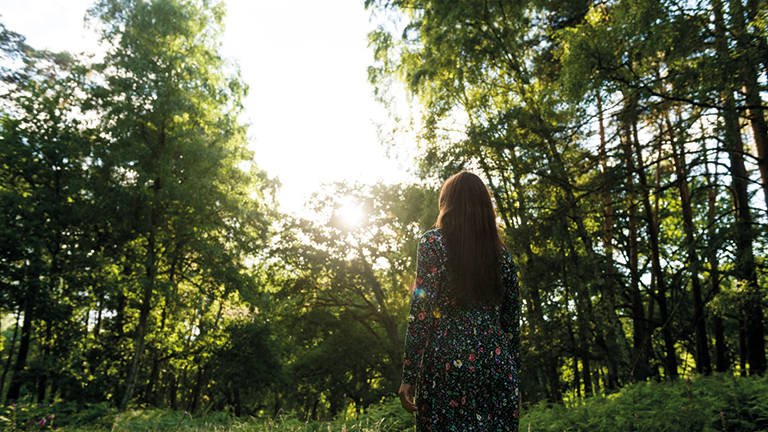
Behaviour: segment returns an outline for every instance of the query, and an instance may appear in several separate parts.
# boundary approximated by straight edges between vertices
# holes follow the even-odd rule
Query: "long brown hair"
[[[451,177],[443,183],[439,199],[439,215],[435,226],[441,229],[447,244],[446,248],[449,268],[453,283],[450,289],[459,304],[464,304],[475,301],[490,301],[495,304],[500,304],[502,296],[500,260],[502,243],[498,231],[495,211],[489,190],[478,176],[465,170]]]

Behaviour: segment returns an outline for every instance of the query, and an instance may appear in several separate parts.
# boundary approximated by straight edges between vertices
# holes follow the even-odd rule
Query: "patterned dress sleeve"
[[[520,354],[520,310],[519,283],[517,271],[512,257],[508,250],[503,249],[503,258],[502,281],[504,285],[504,290],[505,296],[503,301],[500,315],[500,319],[502,327],[509,339],[512,356],[517,359]]]
[[[411,299],[405,343],[402,383],[415,384],[422,365],[422,354],[428,345],[434,320],[432,314],[443,265],[440,261],[443,255],[442,244],[442,238],[432,232],[428,232],[421,237],[418,248],[417,259],[417,275]]]

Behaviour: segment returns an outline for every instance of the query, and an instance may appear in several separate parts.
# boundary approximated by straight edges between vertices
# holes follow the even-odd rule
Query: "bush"
[[[721,374],[708,377],[696,377],[661,383],[643,382],[624,387],[620,392],[612,395],[589,397],[569,406],[559,405],[549,406],[542,404],[526,409],[521,420],[521,430],[542,431],[588,431],[592,432],[641,431],[730,431],[768,431],[768,379],[764,377],[738,378],[731,375]]]
[[[72,427],[83,427],[101,424],[101,419],[110,415],[110,410],[106,403],[93,404],[69,402],[57,402],[50,405],[35,404],[26,402],[4,406],[0,412],[0,427],[4,430],[37,430],[59,428],[67,426]],[[114,408],[111,413],[115,413]]]
[[[569,431],[610,432],[637,431],[698,431],[715,432],[768,431],[768,377],[737,378],[731,375],[716,375],[660,383],[644,382],[627,386],[616,394],[591,397],[568,404],[545,405],[541,404],[525,409],[520,424],[520,431],[552,432]],[[353,419],[339,419],[332,421],[299,421],[294,414],[281,413],[275,418],[235,417],[231,411],[207,413],[191,416],[184,412],[152,409],[132,410],[120,414],[104,405],[79,405],[72,403],[60,403],[49,406],[23,404],[3,408],[0,414],[0,429],[9,430],[109,431],[113,432],[178,430],[183,431],[326,432],[389,432],[412,431],[415,425],[414,418],[402,409],[397,398],[390,398],[368,408]]]

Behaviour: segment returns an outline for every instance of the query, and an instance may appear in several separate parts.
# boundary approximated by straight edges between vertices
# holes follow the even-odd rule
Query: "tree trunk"
[[[169,404],[172,410],[178,409],[178,395],[179,379],[178,374],[170,373],[170,383],[168,393]]]
[[[138,379],[138,374],[144,351],[145,340],[151,308],[151,302],[156,274],[155,249],[154,229],[150,234],[147,249],[147,261],[146,276],[140,309],[138,325],[136,329],[135,345],[133,358],[127,380],[125,392],[119,407],[121,411],[126,410],[130,401]]]
[[[735,225],[736,260],[733,272],[742,286],[746,296],[744,300],[745,307],[744,314],[746,322],[746,338],[748,361],[751,373],[762,374],[766,369],[765,345],[761,302],[753,251],[753,242],[752,219],[749,203],[748,187],[749,179],[744,162],[744,147],[732,89],[726,88],[723,93],[724,107],[722,114],[724,119],[725,132],[724,136],[725,146],[729,154],[736,220]],[[723,54],[727,52],[727,42],[725,38],[725,31],[721,0],[713,0],[715,20],[716,49]]]
[[[611,189],[612,180],[609,175],[608,158],[606,150],[606,142],[602,101],[599,89],[596,96],[598,115],[600,146],[599,150],[601,171],[603,175],[605,187],[603,233],[603,245],[605,253],[605,283],[602,293],[607,301],[603,302],[603,315],[606,320],[606,336],[609,342],[614,340],[619,354],[627,353],[626,340],[622,326],[616,314],[615,271],[613,255],[613,199]],[[609,373],[607,387],[613,390],[618,389],[621,379],[628,377],[628,354],[620,361],[608,361]]]
[[[569,285],[566,279],[568,271],[567,265],[564,265],[563,273],[564,282],[564,308],[566,315],[566,321],[568,324],[568,332],[573,352],[572,361],[573,361],[574,387],[577,396],[582,397],[581,386],[581,378],[578,364],[581,350],[579,343],[578,343],[574,334],[573,323],[572,325],[573,320],[568,311],[568,305],[570,301],[569,290]]]
[[[242,414],[242,407],[241,400],[240,389],[239,385],[235,385],[233,392],[234,394],[234,408],[235,416],[239,418]],[[317,401],[315,401],[315,409],[317,405]]]
[[[311,411],[309,418],[313,420],[317,420],[317,408],[319,404],[319,398],[314,398]]]
[[[152,188],[152,197],[150,203],[148,227],[149,231],[147,239],[144,288],[139,312],[139,323],[136,330],[134,354],[126,384],[126,389],[119,410],[124,411],[128,407],[138,380],[138,375],[144,352],[145,339],[147,334],[150,314],[152,306],[152,298],[158,273],[157,240],[157,225],[159,225],[160,199],[160,192],[163,186],[161,177],[155,176]],[[164,129],[161,125],[158,147],[163,148],[165,141]]]
[[[94,346],[97,342],[100,334],[100,332],[102,321],[102,314],[104,306],[104,297],[102,293],[97,303],[97,309],[98,307],[97,316],[97,320],[94,327],[93,332]]]
[[[711,298],[715,298],[720,292],[720,285],[719,262],[717,254],[719,241],[715,245],[716,231],[716,223],[717,171],[714,172],[714,179],[712,179],[709,169],[709,163],[705,164],[708,187],[708,224],[709,252],[708,261],[710,265],[710,272]],[[724,372],[728,370],[728,364],[722,316],[716,315],[712,318],[715,341],[715,370],[718,372]]]
[[[139,323],[136,330],[135,346],[133,359],[131,363],[125,392],[119,408],[122,411],[126,410],[130,401],[138,379],[139,368],[141,364],[144,351],[145,340],[150,312],[150,305],[152,288],[147,284],[144,294],[139,317]]]
[[[35,281],[30,284],[24,302],[24,319],[22,327],[19,350],[15,364],[11,381],[6,397],[6,401],[16,402],[19,398],[23,381],[22,374],[25,368],[30,347],[34,309],[34,298],[37,291],[34,287],[39,282]]]
[[[694,320],[696,351],[696,367],[698,374],[711,375],[711,363],[707,338],[705,317],[701,289],[701,283],[699,279],[700,265],[699,257],[696,248],[696,241],[694,235],[695,228],[693,220],[693,213],[687,175],[687,165],[684,152],[684,147],[678,145],[673,134],[672,125],[666,112],[665,119],[668,136],[673,153],[673,161],[675,169],[677,186],[680,194],[684,228],[688,253],[688,258],[694,306]]]
[[[763,69],[759,74],[768,73],[768,42],[765,37],[765,33],[761,34],[758,32],[753,38],[753,39],[757,46],[757,51],[754,57],[754,64],[762,63]],[[747,17],[750,27],[757,23],[757,25],[753,27],[759,27],[761,18],[759,14],[760,12],[760,0],[747,0]],[[765,31],[765,25],[761,28]],[[762,2],[764,7],[764,2]]]
[[[16,319],[13,333],[9,349],[8,357],[4,366],[2,375],[0,378],[0,391],[4,388],[5,382],[7,376],[7,372],[10,370],[14,353],[14,349],[16,341],[18,334],[19,325],[19,321],[21,317],[21,310],[16,314]]]
[[[596,345],[601,345],[593,342],[592,337],[593,333],[591,323],[594,316],[591,300],[583,281],[583,273],[577,270],[573,272],[576,280],[571,284],[575,289],[575,301],[577,309],[576,315],[579,338],[578,347],[582,361],[584,375],[585,389],[585,396],[590,396],[594,394],[593,383],[591,377],[592,370],[591,359],[591,352],[590,348]],[[579,262],[577,254],[572,242],[569,240],[569,257],[572,263],[573,268],[578,269]],[[570,282],[563,280],[567,284]],[[602,339],[599,335],[597,339]]]
[[[667,378],[673,379],[678,377],[676,356],[671,328],[671,317],[667,305],[665,277],[661,266],[659,240],[659,234],[658,219],[650,204],[649,189],[644,167],[641,149],[639,144],[636,123],[632,123],[635,158],[638,163],[637,172],[643,193],[642,201],[649,232],[649,243],[652,265],[652,269],[655,285],[655,298],[660,308],[660,314],[665,353],[665,367]]]
[[[603,274],[599,271],[597,256],[593,244],[593,240],[586,227],[583,214],[580,209],[572,186],[559,151],[555,145],[555,141],[546,126],[540,126],[546,143],[548,161],[556,178],[560,179],[560,184],[564,193],[569,217],[576,227],[576,233],[585,249],[588,258],[578,267],[590,275],[590,279],[596,282],[599,287],[602,297],[606,299],[601,310],[601,317],[605,325],[598,326],[599,331],[604,327],[609,336],[604,339],[607,351],[606,361],[610,369],[617,371],[626,369],[629,363],[625,343],[623,343],[623,331],[617,332],[617,328],[620,328],[615,308],[610,307],[610,296],[603,281]],[[543,125],[543,120],[539,118],[538,122]]]
[[[155,354],[151,356],[152,360],[152,364],[148,382],[144,390],[144,395],[142,399],[146,403],[151,404],[155,404],[155,398],[153,397],[155,390],[156,384],[159,379],[159,373],[160,353],[158,349],[153,349],[149,350]]]
[[[747,108],[747,114],[757,152],[757,163],[761,176],[765,202],[768,207],[768,131],[762,107],[762,101],[760,95],[760,87],[758,83],[758,61],[755,46],[766,43],[763,37],[758,37],[756,41],[749,33],[745,15],[745,10],[741,0],[731,0],[729,10],[731,14],[733,27],[732,32],[736,40],[737,51],[741,62],[740,73],[740,81],[744,91]]]
[[[627,172],[626,186],[627,190],[628,234],[628,263],[632,308],[633,334],[635,357],[631,370],[631,376],[638,381],[645,381],[650,375],[649,355],[650,351],[650,341],[643,299],[639,286],[640,274],[639,276],[637,218],[634,178],[636,170],[632,148],[633,137],[630,125],[630,116],[635,116],[633,104],[629,104],[625,109],[621,120],[623,135],[622,143]]]
[[[191,396],[191,399],[188,405],[188,410],[192,413],[196,412],[199,402],[202,389],[204,373],[202,366],[198,366],[198,369],[194,379],[194,383]],[[235,398],[239,398],[239,394]],[[235,389],[238,391],[239,387]],[[239,400],[237,403],[239,404]]]
[[[37,399],[40,404],[45,402],[48,378],[48,374],[50,370],[50,366],[47,364],[50,357],[50,344],[52,340],[51,329],[51,323],[46,320],[42,320],[45,326],[45,336],[41,342],[42,348],[42,358],[43,370],[38,380],[38,388]]]
[[[146,402],[154,405],[160,407],[162,406],[162,401],[154,395],[160,375],[160,364],[162,360],[163,353],[158,348],[154,349],[154,353],[150,375],[145,391],[144,400]],[[164,332],[167,318],[168,302],[167,298],[163,304],[159,328],[160,335]],[[172,286],[174,286],[173,265],[169,279]]]
[[[532,349],[538,353],[546,352],[552,342],[543,313],[543,308],[538,286],[535,282],[522,284],[521,298],[527,297],[530,301],[527,310],[528,319],[532,328]],[[559,384],[559,373],[557,363],[558,353],[552,353],[551,359],[542,358],[542,366],[546,379],[547,385],[542,384],[542,390],[552,402],[559,400],[560,389]],[[517,194],[517,205],[520,222],[521,241],[527,262],[535,262],[535,256],[531,247],[531,241],[529,235],[532,226],[527,205],[521,194]],[[516,152],[511,148],[510,153],[510,166],[512,170],[514,189],[518,191],[524,190],[522,186],[518,161]],[[535,280],[535,275],[527,274],[524,266],[520,271],[524,280]],[[558,395],[553,400],[551,395]]]
[[[740,376],[744,377],[747,376],[747,360],[748,356],[747,339],[746,335],[747,333],[745,326],[745,320],[739,318],[738,320],[739,354]]]

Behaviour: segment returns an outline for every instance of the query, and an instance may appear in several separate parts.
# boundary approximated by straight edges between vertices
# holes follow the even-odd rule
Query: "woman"
[[[416,413],[417,431],[517,431],[519,402],[518,380],[520,339],[519,334],[519,305],[517,273],[511,255],[499,238],[494,208],[489,191],[480,178],[470,172],[460,172],[443,183],[439,199],[439,214],[435,229],[424,234],[420,239],[417,258],[417,276],[412,297],[406,337],[402,384],[398,393],[403,407],[410,413]]]

